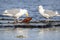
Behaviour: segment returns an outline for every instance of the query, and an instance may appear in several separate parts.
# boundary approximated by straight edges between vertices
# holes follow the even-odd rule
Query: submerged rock
[[[19,38],[26,38],[26,36],[21,35],[19,35],[15,37]]]

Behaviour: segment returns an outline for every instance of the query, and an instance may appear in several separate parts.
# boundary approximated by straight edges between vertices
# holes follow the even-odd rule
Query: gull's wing
[[[9,16],[14,16],[11,14],[4,14],[2,15]]]
[[[10,16],[14,16],[20,12],[20,9],[8,9],[10,10],[5,10],[3,15]]]
[[[9,9],[11,10],[7,10],[8,15],[9,14],[13,14],[14,15],[20,12],[20,9]]]
[[[44,13],[50,15],[48,16],[52,16],[51,17],[56,15],[56,11],[49,10],[45,10]]]

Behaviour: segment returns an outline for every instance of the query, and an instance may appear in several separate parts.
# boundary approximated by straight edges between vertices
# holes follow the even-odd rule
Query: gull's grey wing
[[[15,15],[16,14],[20,12],[20,9],[9,9],[11,10],[7,10],[7,13]]]
[[[48,16],[52,16],[51,17],[56,15],[56,12],[54,11],[49,10],[45,10],[44,13],[50,15]]]

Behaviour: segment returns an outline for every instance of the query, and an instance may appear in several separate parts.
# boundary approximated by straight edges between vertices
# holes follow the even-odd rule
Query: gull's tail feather
[[[60,14],[56,15],[59,16],[60,16]]]
[[[56,13],[57,14],[58,14],[57,10]]]
[[[56,10],[56,15],[59,16],[60,16],[60,15]]]

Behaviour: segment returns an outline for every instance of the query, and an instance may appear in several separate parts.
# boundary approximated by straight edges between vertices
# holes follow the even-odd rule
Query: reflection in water
[[[24,38],[28,37],[28,33],[29,29],[25,29],[17,28],[16,31],[17,37],[20,38]]]
[[[35,28],[31,29],[27,28],[15,28],[17,29],[9,28],[0,28],[0,40],[60,40],[60,28],[58,27],[54,28]]]
[[[59,29],[60,29],[60,28],[46,28],[44,30],[44,28],[40,30],[39,35],[39,39],[44,40],[59,40],[60,36],[57,36],[60,35],[59,32],[60,34],[59,30],[60,31]]]

